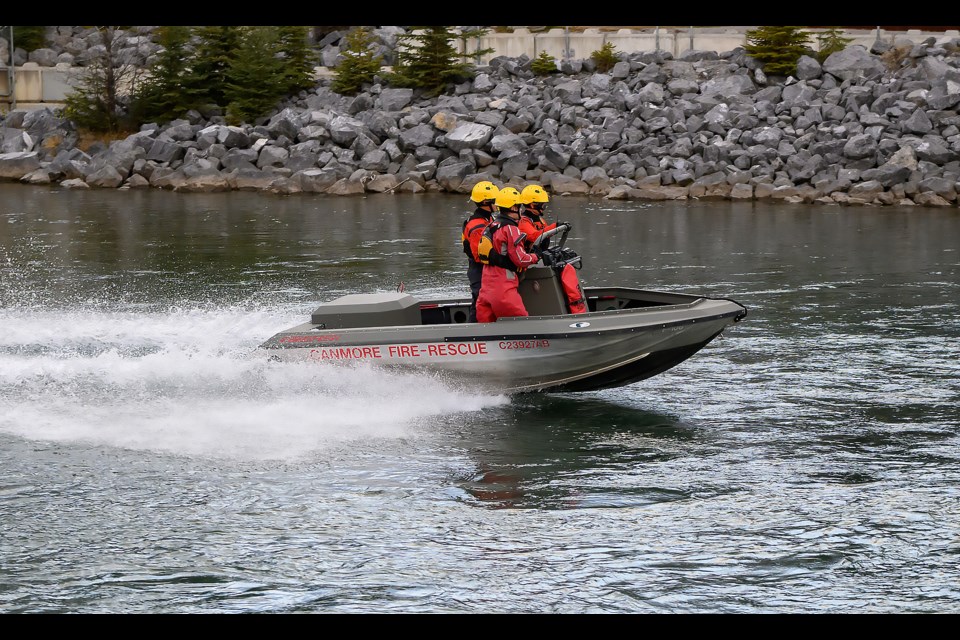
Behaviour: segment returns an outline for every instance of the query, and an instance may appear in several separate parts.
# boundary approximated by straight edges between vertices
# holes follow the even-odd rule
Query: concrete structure
[[[532,32],[523,26],[504,33],[491,32],[480,38],[470,38],[462,49],[465,54],[487,48],[493,49],[494,53],[480,56],[479,64],[485,64],[495,56],[518,57],[522,55],[535,58],[544,51],[559,62],[571,59],[585,59],[609,41],[619,53],[647,52],[661,50],[677,56],[688,50],[726,52],[747,44],[745,32],[756,27],[654,27],[646,29],[629,29],[609,30],[595,27],[573,32],[568,28],[556,28],[541,32]],[[71,79],[81,68],[63,64],[47,68],[28,62],[17,68],[0,67],[0,113],[6,113],[12,108],[26,109],[61,106],[64,96],[71,90]],[[861,44],[869,49],[878,39],[893,44],[902,39],[917,43],[934,36],[939,43],[960,37],[960,31],[923,32],[919,30],[887,31],[878,27],[872,30],[852,30],[844,32],[844,36],[852,39],[852,44]],[[817,49],[816,34],[823,30],[808,29],[812,35],[811,46]],[[331,75],[332,70],[317,66],[317,76]]]

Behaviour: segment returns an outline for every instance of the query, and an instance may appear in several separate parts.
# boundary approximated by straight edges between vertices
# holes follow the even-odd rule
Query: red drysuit
[[[567,300],[569,311],[574,314],[585,313],[587,309],[585,298],[575,268],[568,264],[561,271],[561,283]],[[527,246],[532,246],[542,233],[554,229],[558,223],[547,225],[543,218],[530,209],[525,209],[518,225],[521,232],[526,234]]]
[[[524,246],[524,238],[515,221],[506,216],[497,216],[493,224],[500,223],[493,235],[494,251],[507,260],[513,268],[507,268],[490,264],[484,265],[480,292],[477,302],[477,322],[494,322],[500,317],[529,316],[518,292],[518,273],[539,261],[539,256],[528,252]]]

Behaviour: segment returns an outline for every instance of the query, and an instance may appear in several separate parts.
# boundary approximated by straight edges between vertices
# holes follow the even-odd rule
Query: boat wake
[[[77,442],[190,456],[255,460],[304,458],[317,451],[360,439],[414,437],[436,421],[428,419],[510,402],[507,398],[471,393],[425,375],[395,373],[369,367],[311,363],[297,364],[272,362],[255,347],[302,309],[186,308],[147,312],[135,309],[50,311],[34,309],[0,309],[0,323],[5,329],[0,338],[0,432],[38,441]]]

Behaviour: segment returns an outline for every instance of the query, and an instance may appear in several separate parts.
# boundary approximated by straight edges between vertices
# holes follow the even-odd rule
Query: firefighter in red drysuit
[[[493,322],[502,317],[525,316],[529,315],[518,292],[518,274],[541,259],[538,254],[528,252],[525,246],[525,239],[518,226],[520,214],[520,194],[514,187],[503,187],[499,192],[496,201],[499,212],[489,227],[492,232],[492,249],[489,254],[490,263],[483,266],[482,283],[477,303],[477,316],[479,323]]]
[[[528,246],[532,246],[543,232],[549,231],[557,227],[559,223],[546,224],[544,211],[549,200],[549,196],[540,185],[527,185],[520,193],[520,199],[523,206],[519,226],[521,232],[525,233]]]
[[[521,202],[524,206],[519,225],[520,231],[526,234],[526,240],[531,247],[542,233],[551,230],[564,223],[557,222],[547,225],[544,216],[549,197],[544,188],[540,185],[532,184],[526,186],[521,192]],[[567,263],[561,270],[560,277],[570,313],[578,314],[587,312],[585,297],[574,266]]]
[[[475,184],[472,191],[470,200],[476,203],[475,211],[464,221],[462,228],[461,242],[468,261],[467,275],[470,286],[472,298],[468,319],[469,322],[477,322],[476,305],[480,290],[483,264],[479,263],[477,252],[479,243],[483,230],[491,221],[496,211],[495,201],[500,189],[489,181],[482,181]]]

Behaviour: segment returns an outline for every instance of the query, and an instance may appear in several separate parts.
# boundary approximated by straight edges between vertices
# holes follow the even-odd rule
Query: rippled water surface
[[[575,226],[569,244],[584,257],[584,284],[640,287],[735,298],[750,309],[750,316],[676,369],[621,389],[579,394],[488,397],[426,377],[320,363],[296,365],[267,362],[255,347],[281,329],[304,321],[317,303],[349,292],[392,291],[401,282],[414,295],[466,295],[465,263],[457,242],[467,196],[281,197],[247,193],[192,195],[161,192],[78,191],[0,183],[0,612],[116,613],[274,612],[835,613],[960,612],[960,217],[955,209],[846,208],[754,203],[623,203],[556,197],[551,214]]]

